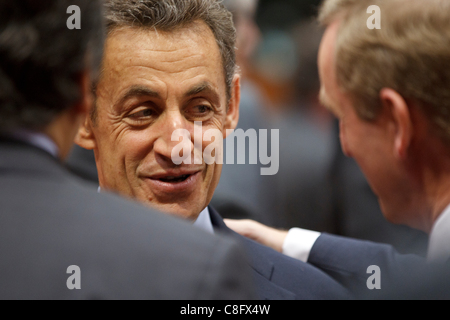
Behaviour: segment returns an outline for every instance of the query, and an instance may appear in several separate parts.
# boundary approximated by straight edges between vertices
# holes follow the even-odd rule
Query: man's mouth
[[[173,172],[166,172],[154,174],[150,176],[149,175],[149,179],[155,182],[172,185],[180,185],[180,186],[187,183],[192,180],[192,179],[197,177],[201,170],[197,171],[187,170],[181,170],[183,171]]]
[[[157,179],[155,180],[157,180],[168,183],[179,183],[187,180],[191,175],[192,174],[185,174],[187,175],[175,176],[168,176]]]
[[[201,180],[202,174],[202,170],[196,171],[189,171],[185,170],[180,172],[167,172],[155,174],[146,178],[147,182],[150,183],[150,187],[153,193],[162,197],[169,195],[178,195],[178,196],[182,193],[191,193],[200,186],[198,185]]]
[[[169,171],[153,173],[152,175],[142,176],[150,192],[161,201],[174,201],[182,197],[191,195],[201,188],[202,176],[203,170],[192,170],[185,169],[185,170]]]

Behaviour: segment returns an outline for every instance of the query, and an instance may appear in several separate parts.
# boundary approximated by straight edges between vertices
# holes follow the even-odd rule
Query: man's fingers
[[[236,220],[224,219],[225,222],[229,228],[242,235],[248,238],[270,247],[277,251],[282,252],[283,242],[287,235],[287,231],[278,230],[273,228],[268,227],[258,222],[251,220]]]
[[[257,240],[257,234],[258,230],[257,225],[258,223],[252,220],[238,220],[224,219],[224,221],[229,228],[240,234],[253,240]]]

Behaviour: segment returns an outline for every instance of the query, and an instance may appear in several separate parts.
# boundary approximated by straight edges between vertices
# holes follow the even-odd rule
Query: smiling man
[[[144,1],[112,0],[106,2],[108,31],[101,77],[96,89],[96,108],[79,132],[77,143],[85,148],[94,150],[101,188],[119,193],[171,214],[185,218],[207,231],[229,233],[241,241],[249,256],[259,297],[263,299],[336,299],[347,298],[347,292],[330,277],[315,268],[285,256],[233,233],[225,225],[219,214],[208,206],[220,178],[221,164],[206,164],[204,160],[197,164],[173,164],[172,151],[181,141],[172,141],[173,132],[180,129],[190,133],[192,154],[203,151],[211,142],[196,143],[194,138],[201,125],[202,134],[211,129],[219,130],[225,139],[227,129],[235,129],[239,116],[240,78],[236,72],[235,57],[235,31],[231,15],[218,0],[150,0]]]
[[[221,56],[212,31],[204,22],[194,21],[189,26],[171,31],[116,26],[108,37],[103,67],[103,75],[97,89],[97,108],[93,124],[86,133],[83,146],[96,149],[99,178],[102,188],[113,190],[168,212],[194,220],[210,201],[220,176],[220,164],[175,165],[172,160],[172,149],[180,142],[171,140],[173,132],[178,129],[188,130],[194,137],[195,121],[202,122],[202,130],[213,129],[222,131],[235,128],[238,118],[239,76],[233,77],[231,87],[227,87],[221,66]]]

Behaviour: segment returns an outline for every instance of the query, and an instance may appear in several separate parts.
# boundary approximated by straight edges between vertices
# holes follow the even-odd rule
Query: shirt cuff
[[[307,262],[310,252],[314,244],[317,239],[321,234],[320,232],[312,231],[304,229],[298,228],[293,228],[289,230],[289,231],[287,236],[284,241],[282,249],[282,253],[293,258],[300,260],[304,262]]]

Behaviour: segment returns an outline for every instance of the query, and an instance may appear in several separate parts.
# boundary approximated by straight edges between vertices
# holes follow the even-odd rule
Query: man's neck
[[[34,146],[43,150],[49,153],[56,158],[58,158],[59,152],[58,147],[50,137],[43,133],[26,129],[16,129],[9,132],[5,133],[12,138],[19,140]]]
[[[56,117],[47,127],[42,130],[43,133],[49,137],[57,146],[59,151],[58,156],[61,160],[65,160],[68,156],[72,148],[74,143],[74,139],[77,133],[83,117],[75,112],[73,109],[69,109]]]

